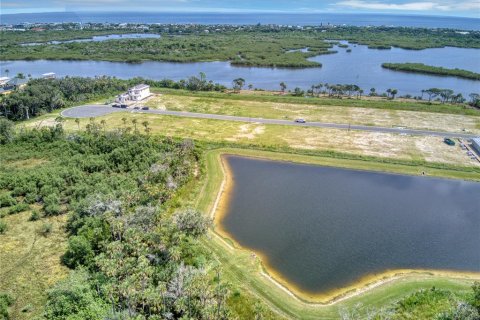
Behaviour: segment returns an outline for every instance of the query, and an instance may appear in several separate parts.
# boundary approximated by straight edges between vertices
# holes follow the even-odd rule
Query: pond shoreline
[[[218,153],[217,160],[223,174],[222,183],[216,195],[213,207],[209,213],[214,220],[215,227],[212,231],[233,251],[237,250],[242,251],[253,252],[252,258],[260,261],[261,269],[259,272],[261,276],[269,280],[278,288],[297,300],[309,305],[322,306],[330,306],[342,301],[346,300],[370,291],[375,288],[380,287],[386,284],[408,278],[443,277],[454,279],[471,280],[480,280],[480,273],[449,270],[413,269],[402,269],[388,270],[375,274],[370,274],[360,278],[348,286],[324,292],[309,292],[301,289],[281,276],[273,267],[269,265],[268,260],[262,253],[243,246],[236,242],[230,234],[223,228],[221,223],[227,212],[230,197],[234,186],[233,182],[231,169],[226,161],[225,156],[232,155],[269,161],[283,161],[269,158],[264,155],[256,156],[240,154],[243,152],[238,152],[230,153],[227,151]]]

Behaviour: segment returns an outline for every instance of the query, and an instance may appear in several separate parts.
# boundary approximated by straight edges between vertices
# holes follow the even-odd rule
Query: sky
[[[414,14],[456,16],[460,16],[480,18],[480,0],[352,0],[328,0],[322,1],[314,0],[221,0],[128,0],[0,0],[0,13],[4,14],[13,13],[21,13],[67,11],[128,11],[132,10],[138,12],[144,11],[149,12],[155,11],[162,12],[254,12],[289,13],[363,13]]]

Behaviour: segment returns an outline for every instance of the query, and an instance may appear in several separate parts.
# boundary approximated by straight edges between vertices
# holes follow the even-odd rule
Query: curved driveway
[[[85,118],[102,116],[108,114],[116,112],[125,111],[125,109],[115,108],[105,105],[83,105],[85,106],[80,106],[67,109],[61,112],[62,117],[81,118]]]
[[[375,126],[355,125],[336,123],[317,122],[297,123],[291,120],[271,119],[233,116],[226,115],[185,112],[162,110],[140,110],[122,109],[105,106],[93,106],[91,105],[72,108],[63,111],[61,116],[70,117],[78,117],[82,118],[99,116],[115,112],[130,111],[133,113],[143,113],[164,115],[181,117],[233,121],[258,123],[267,124],[296,126],[340,129],[399,134],[427,136],[433,136],[455,138],[461,138],[470,139],[477,136],[472,134],[468,134],[436,131],[411,129],[396,127],[383,127]]]

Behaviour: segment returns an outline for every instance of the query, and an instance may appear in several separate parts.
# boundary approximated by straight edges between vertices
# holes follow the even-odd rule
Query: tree
[[[100,122],[103,127],[104,131],[105,134],[106,131],[106,120],[104,119],[103,118]]]
[[[242,89],[245,83],[245,80],[242,78],[238,78],[233,80],[233,87],[235,92],[240,92]]]
[[[121,119],[124,125],[125,126],[126,126],[127,118],[126,117],[122,117],[122,119]]]
[[[8,77],[10,70],[9,69],[5,69],[6,76]]]
[[[454,95],[454,91],[450,89],[442,89],[439,94],[441,98],[441,102],[444,103],[448,102],[450,98]]]
[[[249,90],[252,90],[253,88],[253,84],[249,84],[248,86]]]
[[[372,96],[376,96],[376,89],[372,87],[371,89],[370,87],[370,94],[368,95]]]
[[[132,119],[131,121],[134,126],[134,131],[137,132],[137,126],[138,120],[136,119]]]
[[[304,91],[298,87],[297,86],[294,90],[293,95],[298,97],[303,96],[304,96]]]
[[[144,127],[146,133],[147,133],[148,135],[149,131],[148,129],[149,129],[148,125],[149,127],[149,122],[147,121],[143,121],[142,124]]]
[[[79,118],[75,118],[75,122],[77,125],[79,131],[80,129],[80,119]]]
[[[470,104],[473,106],[478,107],[480,103],[480,94],[476,93],[471,93],[470,95],[469,93],[470,100]]]
[[[99,297],[97,291],[92,288],[90,284],[90,278],[87,271],[83,270],[77,270],[70,273],[67,278],[57,283],[52,289],[47,292],[48,299],[43,316],[46,320],[73,319],[84,319],[88,320],[107,319],[107,315],[110,309],[109,305]]]
[[[91,266],[93,262],[94,252],[89,241],[83,236],[73,236],[69,238],[67,250],[62,257],[62,262],[67,266],[71,268],[75,268],[79,266]]]
[[[393,100],[398,92],[398,90],[396,89],[392,89],[390,93],[391,95],[391,99]]]
[[[281,92],[284,93],[285,93],[285,91],[287,87],[288,86],[284,83],[286,82],[281,82],[280,84]]]
[[[10,142],[13,141],[15,135],[14,124],[13,122],[4,118],[0,118],[0,144],[5,144]]]
[[[22,73],[17,73],[16,78],[21,79],[25,79],[25,75]]]
[[[204,215],[197,211],[192,209],[187,209],[187,210],[176,213],[173,218],[175,224],[179,230],[189,235],[197,237],[206,233],[208,229],[211,225],[211,221],[204,216]]]
[[[441,89],[435,88],[430,88],[423,91],[428,95],[428,101],[431,102],[431,99],[434,98],[440,94]]]

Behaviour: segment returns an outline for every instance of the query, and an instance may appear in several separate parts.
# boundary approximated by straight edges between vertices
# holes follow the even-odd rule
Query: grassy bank
[[[309,302],[294,296],[269,278],[265,276],[263,267],[259,258],[251,255],[249,251],[238,247],[232,248],[231,241],[213,233],[211,239],[205,243],[215,254],[224,267],[224,274],[228,280],[259,297],[265,299],[271,307],[287,317],[307,319],[338,319],[341,310],[357,310],[362,318],[369,311],[383,308],[420,289],[427,289],[433,286],[460,294],[464,294],[472,284],[473,280],[461,276],[449,275],[436,276],[428,273],[413,273],[363,292],[361,288],[352,288],[350,292],[340,300],[334,303],[320,300]],[[335,160],[327,158],[239,149],[226,148],[208,151],[205,156],[205,182],[198,190],[196,207],[203,212],[210,213],[213,209],[221,185],[224,178],[224,174],[220,161],[220,154],[232,154],[276,160],[297,162],[357,169],[387,171],[405,174],[413,174],[408,167],[396,166],[386,166],[380,163],[371,163],[367,165],[361,161],[351,160]],[[437,172],[438,176],[445,176],[445,172]]]
[[[381,67],[392,70],[424,74],[430,74],[444,76],[450,76],[468,79],[475,80],[480,80],[480,73],[470,71],[461,69],[451,69],[440,67],[431,66],[420,63],[383,63]]]

